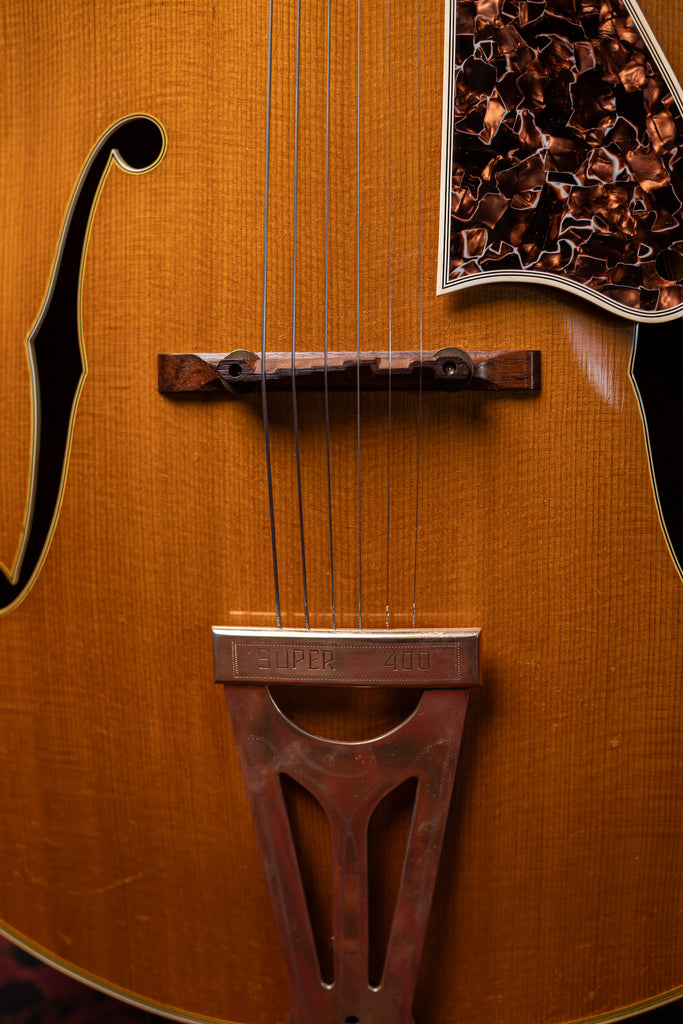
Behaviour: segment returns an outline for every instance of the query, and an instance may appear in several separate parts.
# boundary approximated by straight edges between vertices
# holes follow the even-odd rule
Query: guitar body
[[[52,541],[29,590],[0,620],[0,917],[3,931],[92,982],[184,1019],[259,1024],[288,1020],[288,985],[223,692],[213,681],[211,626],[276,628],[270,514],[261,397],[174,400],[157,393],[156,354],[262,348],[268,6],[264,3],[27,3],[9,0],[4,9],[0,218],[4,228],[0,370],[0,559],[10,573],[24,529],[32,430],[31,380],[24,341],[42,306],[71,193],[98,138],[121,119],[144,112],[164,126],[167,152],[150,172],[132,176],[111,163],[92,219],[81,291],[81,336],[87,371],[74,412],[67,469]],[[541,1024],[615,1017],[624,1009],[679,996],[683,978],[683,771],[679,690],[683,672],[683,586],[658,516],[641,411],[629,377],[635,325],[560,291],[507,282],[436,297],[443,63],[443,5],[421,0],[419,35],[412,4],[392,7],[390,79],[385,4],[363,4],[359,105],[356,6],[332,12],[328,328],[329,350],[402,349],[541,349],[544,383],[540,394],[459,394],[329,395],[331,495],[323,394],[300,395],[297,407],[310,626],[331,629],[333,564],[336,626],[359,626],[359,467],[362,626],[393,629],[482,628],[483,687],[472,695],[414,1008],[416,1024]],[[305,3],[301,36],[296,332],[298,348],[322,351],[325,337],[325,8]],[[266,322],[269,349],[291,346],[296,9],[288,3],[274,15]],[[267,403],[282,625],[305,626],[292,397],[278,394]],[[406,696],[284,692],[281,705],[307,729],[352,739],[383,732],[406,713]],[[386,914],[400,871],[406,820],[400,807],[385,829],[377,906]],[[327,872],[324,829],[304,804],[297,810],[312,890],[322,894]],[[664,0],[650,0],[642,10],[680,77],[681,23]],[[358,108],[362,172],[356,174]]]

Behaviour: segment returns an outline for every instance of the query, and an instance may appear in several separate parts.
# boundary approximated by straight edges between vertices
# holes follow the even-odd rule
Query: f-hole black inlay
[[[647,429],[649,454],[659,509],[671,550],[679,570],[683,572],[683,475],[681,471],[681,443],[683,436],[683,404],[681,400],[681,383],[683,379],[683,318],[662,324],[642,324],[638,325],[636,345],[632,366],[632,375],[639,393],[641,406]]]
[[[164,153],[165,137],[159,124],[148,116],[136,116],[119,121],[103,135],[92,152],[78,180],[62,231],[46,299],[27,341],[31,369],[34,404],[33,451],[28,510],[14,580],[0,572],[0,611],[16,603],[33,582],[47,549],[55,526],[64,485],[70,439],[77,399],[85,372],[81,343],[79,314],[81,279],[90,223],[97,197],[112,158],[130,172],[142,172],[155,165]]]

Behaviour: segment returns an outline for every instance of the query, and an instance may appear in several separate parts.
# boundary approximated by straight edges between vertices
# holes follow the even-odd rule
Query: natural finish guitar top
[[[37,0],[6,0],[2,7],[0,365],[0,929],[53,962],[180,1020],[259,1024],[286,1023],[293,1001],[223,688],[215,683],[211,629],[481,633],[481,686],[473,685],[411,1014],[415,1024],[547,1024],[610,1019],[681,993],[683,982],[683,784],[680,687],[683,663],[680,501],[680,322],[658,323],[681,299],[648,247],[679,253],[680,201],[659,174],[680,180],[679,109],[672,84],[643,54],[658,45],[681,76],[681,1],[643,1],[649,31],[616,0],[458,3],[455,23],[440,0],[240,0]],[[334,365],[334,354],[408,353],[418,362],[446,347],[476,353],[541,353],[542,387],[445,393],[418,387],[377,389],[272,391],[260,380],[250,395],[158,393],[158,355],[251,354],[265,367],[274,353],[291,353],[288,376],[302,352]],[[441,216],[444,43],[447,28],[455,47],[457,155],[471,148],[477,164],[454,172],[451,262],[455,273],[483,279],[508,245],[555,276],[606,297],[637,292],[618,315],[565,290],[500,276],[483,287],[436,294]],[[415,711],[416,690],[277,685],[271,692],[283,715],[306,733],[354,743],[385,735]],[[324,984],[334,984],[334,843],[319,804],[282,769],[280,782]],[[382,974],[416,796],[408,778],[380,801],[368,829],[369,983]],[[634,67],[618,84],[588,67],[599,50],[616,76],[624,46]],[[488,227],[503,199],[508,243]],[[633,345],[640,312],[657,314]],[[535,106],[513,106],[513,83]],[[354,758],[341,746],[342,772]]]

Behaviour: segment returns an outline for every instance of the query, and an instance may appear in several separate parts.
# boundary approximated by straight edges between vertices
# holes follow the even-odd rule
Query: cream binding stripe
[[[87,361],[81,331],[81,298],[83,273],[91,224],[102,187],[113,162],[128,173],[140,174],[156,166],[165,154],[166,137],[162,127],[155,119],[146,115],[133,115],[118,121],[101,136],[85,164],[74,189],[66,214],[44,301],[26,342],[31,379],[32,424],[31,457],[27,503],[23,531],[13,565],[10,570],[0,563],[0,615],[8,613],[24,599],[40,572],[54,533],[63,496],[78,401],[87,375]]]

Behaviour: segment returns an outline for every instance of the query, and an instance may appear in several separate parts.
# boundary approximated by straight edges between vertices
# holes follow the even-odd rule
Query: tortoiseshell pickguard
[[[636,5],[628,0],[458,0],[452,4],[450,57],[447,61],[444,154],[444,198],[439,288],[440,292],[493,279],[529,279],[577,291],[593,301],[633,320],[667,320],[683,312],[683,95]]]

